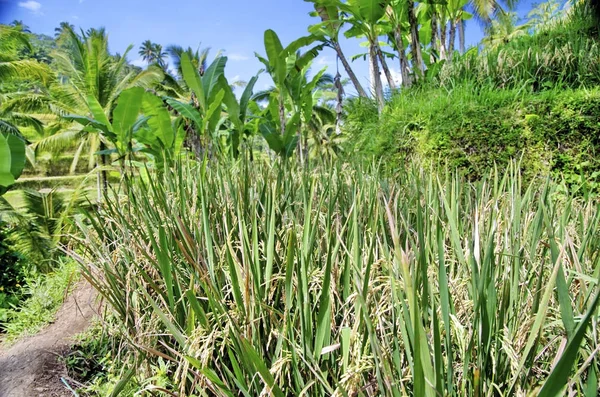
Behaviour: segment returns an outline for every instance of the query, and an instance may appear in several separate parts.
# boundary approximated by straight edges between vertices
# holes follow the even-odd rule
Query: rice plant
[[[597,201],[566,196],[564,186],[552,181],[524,186],[516,166],[493,172],[478,182],[469,182],[451,171],[431,173],[415,167],[384,180],[377,171],[341,163],[307,168],[284,162],[271,165],[240,161],[234,164],[182,163],[161,174],[126,181],[126,195],[108,197],[104,208],[78,224],[81,232],[79,253],[71,253],[81,264],[86,278],[99,290],[125,331],[128,344],[138,363],[118,386],[122,388],[135,371],[143,374],[149,363],[167,362],[173,387],[156,386],[151,390],[179,396],[520,396],[597,395],[600,340],[598,335],[600,260],[600,213]]]

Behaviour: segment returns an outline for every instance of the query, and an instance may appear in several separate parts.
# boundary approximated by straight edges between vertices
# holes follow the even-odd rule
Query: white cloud
[[[400,70],[397,70],[393,68],[390,68],[390,72],[394,81],[398,87],[402,82],[402,76]],[[388,80],[384,78],[383,71],[382,72],[382,80],[383,84],[387,86],[388,85],[387,81]]]
[[[71,18],[73,20],[78,20],[79,18],[80,17],[76,15],[72,15]]]
[[[246,56],[241,54],[234,53],[232,53],[227,55],[228,58],[233,61],[244,61],[250,59]]]
[[[27,0],[29,1],[20,2],[19,1],[18,6],[29,10],[35,13],[38,13],[42,7],[42,4],[36,1],[32,0]]]
[[[131,62],[132,65],[140,67],[144,67],[148,65],[147,64],[146,61],[141,58],[139,58]]]
[[[317,58],[316,63],[319,65],[325,66],[332,65],[333,63],[333,61],[328,58],[330,57],[324,56]]]
[[[233,77],[232,81],[235,81],[233,82],[240,80],[240,75],[237,75]]]

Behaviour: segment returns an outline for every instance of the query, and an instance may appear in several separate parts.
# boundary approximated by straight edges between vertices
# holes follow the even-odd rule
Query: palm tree
[[[33,76],[45,79],[48,77],[48,70],[45,66],[34,60],[24,59],[20,59],[19,55],[19,51],[23,49],[33,51],[27,34],[22,30],[22,26],[11,27],[6,25],[0,25],[0,81],[5,82],[15,78],[30,78]]]
[[[138,53],[142,58],[145,61],[149,64],[154,62],[156,58],[155,57],[155,48],[156,44],[155,44],[149,40],[147,40],[142,43],[138,52]]]
[[[201,76],[203,76],[207,66],[208,55],[211,48],[202,48],[201,50],[199,46],[198,49],[194,50],[190,47],[184,48],[178,45],[171,45],[166,48],[167,53],[170,55],[173,60],[174,65],[177,72],[178,78],[183,76],[181,68],[181,58],[184,53],[187,54],[195,68],[196,68]]]
[[[32,48],[27,35],[23,30],[23,24],[18,24],[14,27],[10,27],[5,25],[0,25],[0,81],[6,83],[12,80],[27,79],[46,81],[51,73],[47,66],[32,59],[20,59],[19,54],[23,49],[31,51]],[[16,135],[21,135],[17,126],[30,126],[41,132],[42,128],[41,123],[35,118],[25,113],[21,113],[7,105],[10,100],[13,93],[0,92],[0,132],[10,133]]]
[[[64,33],[70,29],[70,30],[74,30],[75,29],[74,25],[70,24],[67,22],[61,22],[58,27],[57,26],[54,30],[55,34],[55,38],[58,38],[64,34],[62,33]]]
[[[33,102],[40,108],[59,116],[75,115],[98,119],[112,119],[112,111],[121,92],[133,86],[151,87],[162,79],[163,73],[158,67],[150,67],[146,70],[139,72],[128,67],[126,57],[132,46],[121,56],[110,55],[108,44],[108,37],[104,29],[92,29],[79,35],[68,26],[64,33],[70,45],[55,52],[54,57],[57,70],[61,79],[47,87],[45,91],[34,97],[24,98],[22,103]],[[99,164],[94,154],[99,150],[105,149],[107,142],[101,131],[83,127],[79,124],[71,123],[59,118],[46,129],[51,134],[35,143],[36,150],[44,150],[59,151],[67,147],[77,147],[71,168],[73,173],[82,155],[87,152],[89,156],[89,168]],[[102,155],[101,161],[106,164],[107,158]]]
[[[191,95],[191,91],[187,86],[183,78],[183,73],[181,63],[181,58],[184,54],[188,56],[198,73],[203,76],[208,66],[208,57],[210,48],[206,48],[194,50],[190,47],[184,48],[178,45],[170,45],[166,48],[166,52],[162,52],[162,46],[157,47],[154,51],[161,54],[156,56],[162,59],[156,63],[165,70],[163,81],[156,87],[157,93],[167,96],[186,101],[190,100]],[[169,71],[166,71],[166,62],[164,61],[169,55],[173,61],[175,73],[174,77]],[[215,59],[220,57],[220,51]]]
[[[25,25],[23,21],[21,20],[13,20],[9,25],[9,26],[17,28],[23,32],[26,33],[31,33],[31,31],[29,28],[29,26]]]
[[[373,89],[381,111],[384,105],[383,88],[381,81],[379,63],[384,58],[380,55],[381,50],[379,46],[380,27],[379,25],[380,21],[385,15],[388,1],[372,0],[352,0],[339,6],[347,14],[347,20],[351,27],[345,34],[348,37],[366,37],[369,47],[369,57],[372,79]]]
[[[168,54],[164,51],[162,45],[158,44],[155,44],[154,49],[154,54],[155,60],[158,66],[165,70],[166,70],[168,65],[166,62],[167,57],[168,59]]]
[[[516,13],[512,12],[507,12],[501,11],[486,29],[487,35],[483,38],[482,43],[487,47],[493,49],[499,45],[507,43],[518,37],[523,36],[528,34],[529,27],[529,23],[518,25],[518,17]]]

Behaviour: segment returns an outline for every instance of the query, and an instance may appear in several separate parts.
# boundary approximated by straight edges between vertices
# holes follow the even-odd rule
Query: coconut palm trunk
[[[446,46],[447,38],[447,25],[444,20],[444,22],[440,24],[440,42],[439,53],[440,59],[447,59],[447,50]]]
[[[459,49],[461,54],[464,54],[466,50],[465,45],[465,21],[460,19],[458,28],[459,40]]]
[[[356,75],[351,67],[342,50],[340,44],[336,40],[331,43],[346,72],[353,84],[357,92],[360,97],[368,98],[368,95],[360,83]]]
[[[380,112],[383,108],[384,102],[383,90],[380,75],[380,71],[378,62],[377,49],[377,44],[376,40],[370,40],[369,51],[369,58],[370,62],[372,83],[378,105]]]
[[[448,58],[451,62],[452,59],[455,46],[456,30],[456,22],[455,20],[451,20],[450,22],[449,37],[448,51],[449,51]]]
[[[408,17],[410,28],[411,46],[411,50],[413,66],[413,70],[417,79],[423,76],[424,72],[424,64],[419,40],[418,27],[418,23],[415,12],[415,5],[413,0],[407,0],[408,13]]]
[[[385,59],[384,55],[379,45],[377,45],[376,48],[378,56],[380,62],[385,75],[388,82],[388,84],[391,90],[395,90],[397,87],[394,81],[393,77]]]
[[[343,52],[340,45],[336,35],[332,35],[329,41],[330,46],[334,49],[339,59],[340,59],[345,70],[353,84],[357,92],[360,97],[368,98],[368,95],[360,83],[356,75],[352,69]],[[319,15],[323,23],[328,22],[331,20],[330,16],[327,11],[326,7],[320,4],[315,4],[315,9]],[[337,16],[337,10],[336,13]]]
[[[430,60],[432,63],[436,61],[436,51],[439,58],[439,52],[437,47],[438,21],[436,11],[433,5],[431,7],[431,49]]]
[[[342,83],[341,82],[341,76],[338,71],[334,79],[334,86],[336,90],[336,121],[335,130],[337,135],[341,135],[341,127],[343,107],[343,96],[344,92]]]
[[[402,37],[401,27],[399,25],[394,28],[394,39],[396,48],[398,52],[399,58],[399,63],[402,79],[402,85],[407,87],[411,85],[410,76],[410,71],[406,54]]]

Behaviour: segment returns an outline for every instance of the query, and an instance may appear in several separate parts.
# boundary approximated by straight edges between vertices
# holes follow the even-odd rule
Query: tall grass
[[[597,308],[600,273],[600,211],[596,202],[566,197],[557,183],[523,186],[514,166],[471,184],[450,172],[430,174],[416,168],[401,173],[394,179],[381,179],[376,172],[340,164],[324,168],[298,169],[289,164],[269,166],[242,162],[235,165],[181,164],[161,175],[128,182],[128,197],[108,198],[104,210],[81,223],[83,255],[79,257],[86,278],[101,292],[123,326],[143,372],[144,360],[168,360],[173,389],[157,388],[168,394],[208,396],[375,396],[484,396],[525,395],[537,389],[541,396],[556,396],[566,392],[595,397],[598,389],[599,312]]]

